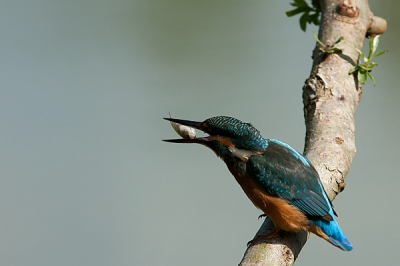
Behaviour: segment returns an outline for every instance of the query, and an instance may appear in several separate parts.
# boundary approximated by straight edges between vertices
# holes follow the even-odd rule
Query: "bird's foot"
[[[247,247],[249,247],[257,242],[264,240],[275,238],[280,238],[279,233],[281,229],[276,227],[274,229],[269,235],[265,236],[260,236],[256,237],[252,240],[247,243]]]
[[[268,216],[266,214],[262,214],[258,216],[258,220],[262,218],[266,218]]]

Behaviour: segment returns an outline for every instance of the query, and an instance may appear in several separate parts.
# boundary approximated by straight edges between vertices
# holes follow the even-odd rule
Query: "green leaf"
[[[331,53],[340,53],[344,50],[339,48],[333,47],[331,48],[326,52]]]
[[[366,64],[365,68],[367,71],[371,71],[377,64],[378,63],[372,62],[367,64]]]
[[[367,71],[363,70],[364,69],[359,69],[357,79],[358,77],[358,81],[363,84],[365,84],[367,80]]]
[[[373,39],[372,50],[372,54],[374,54],[378,46],[379,42],[380,35],[376,35]]]
[[[366,58],[370,58],[372,56],[373,50],[373,38],[369,37],[368,38],[369,44],[369,48],[368,57]]]
[[[375,55],[370,58],[370,60],[379,56],[385,53],[386,52],[388,51],[386,50],[384,50]]]
[[[304,6],[308,7],[308,5],[305,0],[294,0],[294,3],[291,5],[302,7],[300,6]]]
[[[364,58],[365,57],[363,53],[361,52],[363,51],[361,51],[357,48],[354,46],[353,47],[360,56]]]
[[[292,6],[297,7],[296,9],[290,10],[286,12],[285,13],[287,17],[291,17],[301,13],[305,13],[300,17],[300,26],[303,31],[307,31],[306,30],[307,23],[311,24],[312,23],[316,24],[314,25],[319,25],[320,10],[319,9],[315,7],[315,3],[313,3],[313,7],[309,6],[305,0],[294,0],[294,2],[289,4]]]
[[[369,58],[363,54],[362,55],[362,56],[364,63],[368,63],[369,62]]]
[[[309,16],[309,21],[316,25],[319,25],[319,12],[318,12],[314,14]]]
[[[362,70],[363,71],[367,71],[365,64],[360,64],[362,65],[358,65],[359,69],[359,71]]]
[[[373,81],[374,87],[376,85],[375,81],[373,77],[370,73],[367,72],[368,77],[371,77],[369,78]]]
[[[352,67],[349,71],[348,74],[352,74],[358,70],[360,68],[357,66]]]
[[[332,46],[336,45],[336,44],[340,43],[340,41],[345,37],[340,37]]]
[[[325,44],[323,43],[319,40],[317,35],[315,31],[313,31],[314,37],[317,42],[323,47],[325,47]]]
[[[311,2],[312,6],[315,11],[320,12],[320,10],[321,12],[320,7],[317,3],[317,1],[312,0]]]
[[[291,17],[296,15],[300,13],[306,12],[307,10],[307,8],[301,7],[298,8],[293,10],[288,11],[285,13],[287,17]]]
[[[308,13],[305,13],[301,16],[300,21],[300,27],[305,33],[306,29],[306,24],[308,20]]]

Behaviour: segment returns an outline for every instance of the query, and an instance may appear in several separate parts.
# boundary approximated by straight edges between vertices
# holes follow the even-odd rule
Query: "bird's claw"
[[[258,216],[258,220],[262,218],[264,218],[268,216],[266,214],[262,214]]]
[[[281,229],[280,229],[276,227],[267,235],[255,236],[252,240],[247,243],[247,247],[249,247],[257,242],[264,240],[266,240],[276,238],[280,238],[279,232],[280,234]]]

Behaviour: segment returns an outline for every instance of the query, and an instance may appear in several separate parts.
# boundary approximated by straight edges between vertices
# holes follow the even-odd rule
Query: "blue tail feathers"
[[[328,221],[320,219],[310,219],[310,224],[319,227],[329,240],[331,244],[332,244],[340,248],[345,251],[351,251],[353,248],[353,246],[343,233],[339,225],[336,220],[332,213],[333,221]]]

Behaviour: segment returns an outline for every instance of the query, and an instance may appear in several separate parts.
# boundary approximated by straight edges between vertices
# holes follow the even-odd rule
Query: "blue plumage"
[[[332,244],[339,247],[344,250],[348,251],[352,249],[351,243],[347,240],[335,218],[335,213],[322,185],[317,172],[308,160],[288,145],[276,140],[269,140],[269,145],[262,155],[254,156],[249,159],[247,163],[247,168],[250,174],[262,190],[271,195],[287,199],[291,205],[296,206],[300,211],[306,215],[312,225],[319,227],[327,236]]]
[[[350,242],[346,237],[342,231],[334,216],[332,211],[330,211],[330,214],[333,219],[333,221],[328,221],[323,219],[319,219],[319,217],[309,217],[309,221],[311,225],[314,225],[321,229],[327,236],[331,244],[332,244],[346,251],[350,251],[353,249],[353,245]]]
[[[287,199],[290,203],[298,208],[306,215],[315,215],[324,216],[329,215],[330,206],[330,202],[326,199],[324,190],[319,179],[318,174],[314,168],[306,158],[298,153],[286,144],[284,145],[274,140],[269,140],[269,145],[262,155],[251,157],[247,163],[248,170],[250,174],[255,180],[262,190],[272,195]]]
[[[209,137],[186,140],[180,139],[166,141],[184,143],[199,143],[212,149],[218,156],[222,158],[250,200],[268,216],[272,219],[276,227],[283,230],[292,231],[308,230],[325,239],[334,245],[349,252],[353,247],[342,231],[335,218],[336,214],[320,180],[319,175],[309,160],[285,143],[272,139],[264,139],[258,130],[251,125],[234,118],[223,116],[218,116],[199,122],[175,119],[166,119],[171,121],[190,126],[208,133]]]

